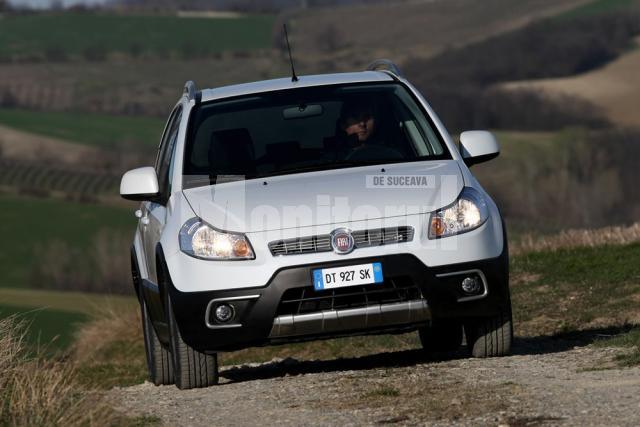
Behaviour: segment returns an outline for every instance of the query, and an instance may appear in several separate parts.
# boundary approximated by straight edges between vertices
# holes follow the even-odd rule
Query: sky
[[[34,8],[44,8],[49,7],[53,0],[9,0],[8,2],[13,5],[20,6],[28,6]],[[107,0],[62,0],[62,3],[66,6],[80,4],[84,4],[88,5],[105,3]]]

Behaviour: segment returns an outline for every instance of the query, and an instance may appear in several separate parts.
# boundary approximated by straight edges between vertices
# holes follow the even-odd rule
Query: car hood
[[[425,213],[448,205],[455,201],[464,185],[460,169],[454,160],[442,160],[337,169],[223,183],[210,186],[187,189],[183,191],[195,214],[211,225],[222,230],[246,233],[277,230],[300,227],[343,223]]]

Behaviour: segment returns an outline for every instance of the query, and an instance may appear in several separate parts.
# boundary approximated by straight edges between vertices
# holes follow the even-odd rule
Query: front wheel
[[[474,357],[481,358],[505,356],[511,354],[511,347],[513,339],[512,314],[510,309],[503,311],[497,315],[489,318],[477,319],[471,322],[465,323],[465,333],[470,354]]]
[[[200,352],[191,347],[183,341],[176,321],[170,296],[166,296],[166,306],[171,345],[171,350],[173,361],[175,384],[181,390],[187,389],[208,387],[217,384],[219,380],[217,354],[208,354]]]

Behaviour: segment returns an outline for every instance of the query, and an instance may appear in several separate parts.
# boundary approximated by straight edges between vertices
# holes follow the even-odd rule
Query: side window
[[[178,135],[182,114],[182,110],[180,106],[174,113],[168,124],[160,146],[158,157],[156,163],[156,170],[160,192],[164,196],[168,196],[170,182],[169,171],[171,161]]]

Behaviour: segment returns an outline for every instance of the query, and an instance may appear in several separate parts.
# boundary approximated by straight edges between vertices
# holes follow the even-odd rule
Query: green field
[[[25,327],[27,328],[26,341],[31,347],[48,353],[66,349],[73,343],[75,333],[81,325],[87,321],[89,317],[81,313],[49,309],[27,307],[11,306],[0,304],[0,318],[16,315],[18,320],[24,322]]]
[[[0,248],[0,269],[2,273],[0,287],[25,287],[29,281],[31,268],[38,260],[34,258],[34,249],[39,245],[43,245],[53,240],[58,239],[79,248],[86,248],[97,232],[103,229],[133,233],[135,222],[132,210],[128,209],[58,200],[38,199],[2,195],[0,199],[0,234],[2,241]]]
[[[166,55],[170,54],[187,55],[203,55],[229,50],[242,51],[269,47],[274,17],[267,15],[246,16],[232,19],[216,19],[180,18],[172,16],[135,16],[100,14],[59,13],[12,16],[5,16],[0,26],[0,57],[19,58],[46,58],[56,60],[79,55],[98,58],[112,52],[119,52],[136,56],[143,54]]]
[[[24,131],[65,140],[77,143],[107,147],[125,144],[140,144],[150,147],[157,147],[164,125],[164,120],[154,118],[114,116],[101,114],[74,112],[49,112],[31,111],[16,109],[0,109],[0,124]]]
[[[132,296],[110,295],[75,292],[44,290],[9,288],[4,288],[0,287],[0,305],[16,307],[43,308],[49,310],[55,310],[68,312],[72,312],[92,317],[100,317],[106,312],[120,313],[137,308],[137,300]]]
[[[77,329],[90,320],[113,314],[127,313],[137,310],[137,301],[134,297],[126,296],[40,290],[7,288],[0,288],[0,318],[16,315],[18,319],[28,328],[26,336],[27,342],[33,348],[40,348],[48,352],[67,349],[73,342]]]

